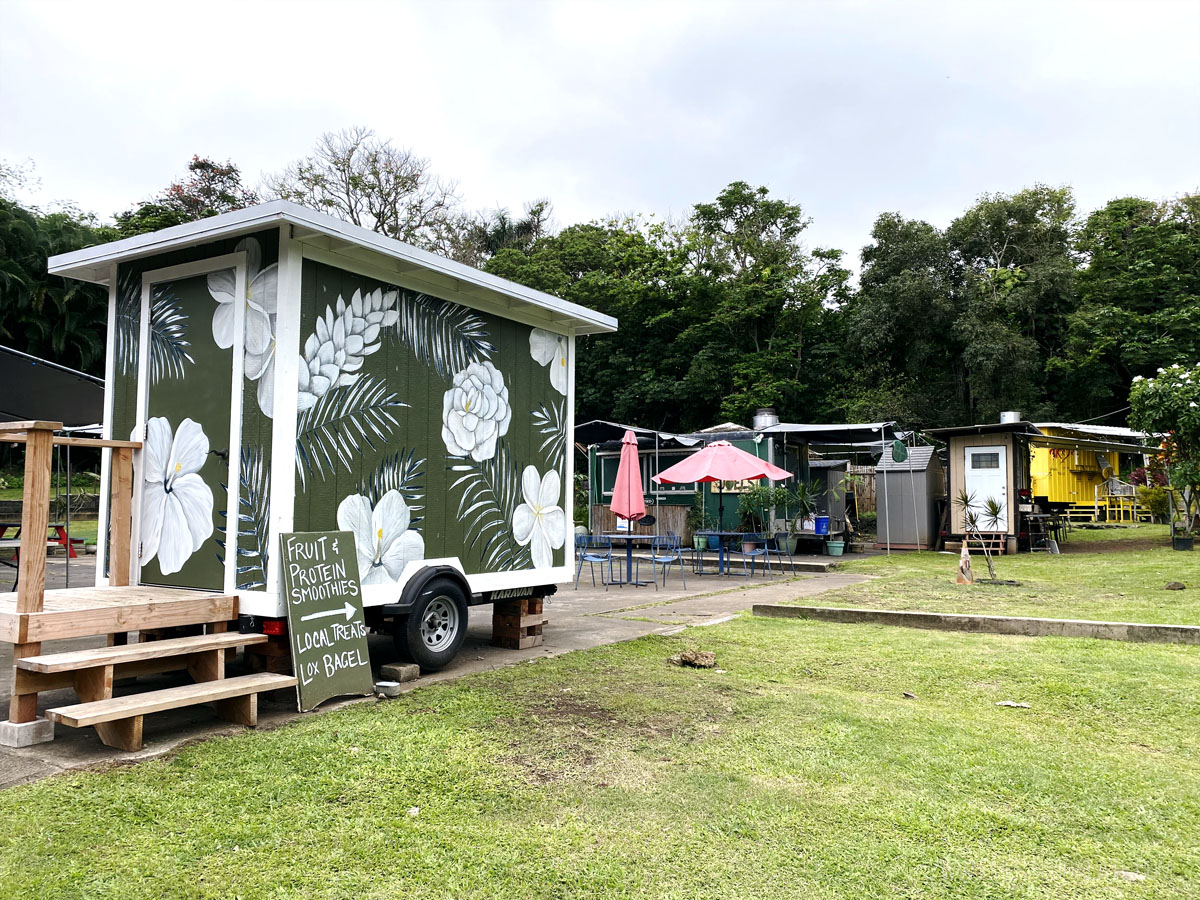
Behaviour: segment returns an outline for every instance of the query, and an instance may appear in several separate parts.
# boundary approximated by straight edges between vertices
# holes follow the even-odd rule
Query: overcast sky
[[[1011,192],[1037,182],[1072,185],[1082,211],[1129,193],[1159,199],[1200,189],[1200,0],[1104,2],[697,2],[317,2],[0,2],[0,161],[35,164],[42,189],[30,199],[43,206],[68,200],[107,219],[177,180],[193,154],[236,162],[249,183],[307,152],[321,132],[361,124],[431,160],[434,172],[455,180],[468,207],[520,209],[526,201],[549,196],[559,226],[625,212],[681,217],[733,180],[745,180],[802,205],[813,220],[806,242],[858,253],[878,212],[894,210],[944,226],[983,192]]]

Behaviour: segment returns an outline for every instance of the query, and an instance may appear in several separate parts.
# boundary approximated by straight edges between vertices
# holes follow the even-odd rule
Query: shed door
[[[985,500],[994,499],[1001,505],[1003,512],[998,524],[993,525],[988,519],[981,517],[979,522],[980,530],[1008,532],[1007,474],[1006,445],[993,446],[969,446],[965,448],[965,485],[967,493],[974,497],[974,510],[982,516]]]
[[[226,515],[237,504],[236,462],[241,398],[231,387],[241,382],[242,323],[245,311],[222,309],[211,285],[244,291],[244,265],[189,274],[207,268],[203,262],[148,273],[143,282],[142,353],[140,400],[143,446],[138,476],[136,547],[142,584],[230,591],[235,560],[225,554],[227,520],[236,524],[236,515]],[[178,342],[173,361],[156,355],[167,352],[155,330],[170,324],[161,319],[168,309],[176,326],[175,338],[186,335],[185,358],[178,357]]]

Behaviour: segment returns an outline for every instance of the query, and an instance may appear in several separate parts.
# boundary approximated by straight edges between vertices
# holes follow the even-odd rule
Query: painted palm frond
[[[190,343],[187,339],[188,317],[180,308],[179,301],[167,285],[156,285],[151,290],[149,326],[151,381],[157,383],[165,377],[183,378],[185,364],[195,364],[189,351]],[[119,287],[116,321],[116,361],[120,375],[127,375],[137,369],[141,319],[140,274],[129,270],[122,279]]]
[[[469,547],[478,549],[485,568],[507,570],[528,568],[533,565],[529,548],[518,545],[512,535],[511,525],[514,512],[522,501],[520,474],[512,459],[506,442],[501,439],[492,458],[476,463],[466,463],[454,457],[449,468],[455,478],[450,489],[461,493],[456,512],[457,519],[462,523]]]
[[[489,340],[485,322],[468,308],[422,294],[402,290],[399,317],[395,333],[400,342],[411,349],[423,365],[432,368],[440,377],[449,377],[473,363],[489,359],[496,349]]]
[[[260,447],[243,447],[240,454],[239,467],[239,510],[236,526],[236,587],[242,591],[265,588],[269,555],[270,471]],[[226,546],[225,540],[216,539],[220,550],[218,557],[223,565]],[[218,515],[227,520],[227,510],[220,510]],[[227,485],[221,484],[222,489],[227,491]]]
[[[376,470],[361,481],[357,492],[368,497],[373,507],[378,504],[384,495],[393,490],[397,491],[404,499],[413,516],[410,522],[414,525],[423,518],[416,514],[424,508],[419,502],[425,497],[424,480],[426,459],[417,457],[414,449],[398,451],[385,457]]]
[[[532,413],[533,424],[540,436],[539,450],[543,455],[550,469],[561,471],[565,460],[566,445],[565,410],[565,399],[549,405],[543,404]]]
[[[398,424],[394,414],[397,409],[409,406],[389,390],[386,382],[376,377],[364,375],[349,385],[334,388],[321,395],[313,406],[301,412],[297,426],[296,454],[298,471],[303,485],[314,472],[324,478],[340,464],[345,469],[352,468],[356,457],[369,450],[373,451],[385,443]]]

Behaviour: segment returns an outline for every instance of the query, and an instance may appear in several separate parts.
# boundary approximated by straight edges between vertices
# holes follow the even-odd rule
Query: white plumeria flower
[[[424,559],[425,548],[422,535],[409,529],[411,513],[402,495],[395,489],[384,494],[373,510],[369,498],[357,494],[346,497],[339,505],[337,512],[338,528],[354,533],[361,584],[390,584],[398,580],[408,562]]]
[[[550,384],[560,393],[566,396],[568,383],[567,352],[568,354],[567,340],[565,336],[558,335],[542,329],[534,328],[530,334],[530,349],[532,358],[541,366],[549,365]]]
[[[512,416],[508,391],[501,372],[489,361],[472,363],[454,376],[452,388],[444,394],[442,437],[449,455],[456,457],[470,456],[475,462],[490,459],[495,455],[498,438],[507,433]]]
[[[200,425],[186,417],[173,436],[169,420],[160,416],[149,420],[143,447],[144,484],[140,531],[141,545],[140,564],[145,565],[157,555],[161,574],[168,575],[178,572],[186,561],[213,534],[213,492],[198,473],[208,457],[209,442]]]
[[[260,354],[251,354],[247,352],[245,356],[245,377],[258,383],[257,398],[260,409],[268,418],[273,418],[274,386],[274,370],[276,343],[275,336],[273,332],[268,347]]]
[[[551,470],[540,477],[535,466],[530,465],[525,468],[522,475],[522,494],[525,502],[517,507],[513,514],[512,525],[513,536],[520,546],[530,545],[534,568],[550,568],[553,564],[553,551],[564,546],[566,538],[566,515],[560,504],[561,494],[561,479],[557,471]]]
[[[1143,376],[1137,375],[1139,376],[1134,376],[1133,381],[1134,383],[1140,382],[1144,380]]]

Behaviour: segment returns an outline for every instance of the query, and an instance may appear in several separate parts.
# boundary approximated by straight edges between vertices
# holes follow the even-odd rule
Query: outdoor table
[[[61,523],[50,523],[47,527],[55,532],[55,537],[48,537],[48,542],[58,544],[66,549],[68,558],[77,558],[73,545],[68,536],[65,525]],[[15,530],[12,538],[20,537],[21,522],[0,522],[0,540],[7,538],[9,529]]]
[[[623,532],[603,533],[598,536],[614,541],[624,541],[626,550],[626,576],[625,583],[641,586],[652,582],[635,582],[633,576],[633,546],[634,542],[648,543],[652,542],[656,535],[650,534],[640,534]]]
[[[700,531],[695,534],[702,536],[715,536],[721,539],[718,543],[718,574],[728,574],[730,568],[727,564],[726,551],[724,538],[731,537],[741,540],[748,534],[754,534],[752,532],[706,531]],[[754,543],[766,543],[765,539],[760,539]],[[702,568],[697,572],[698,576],[704,574]]]

